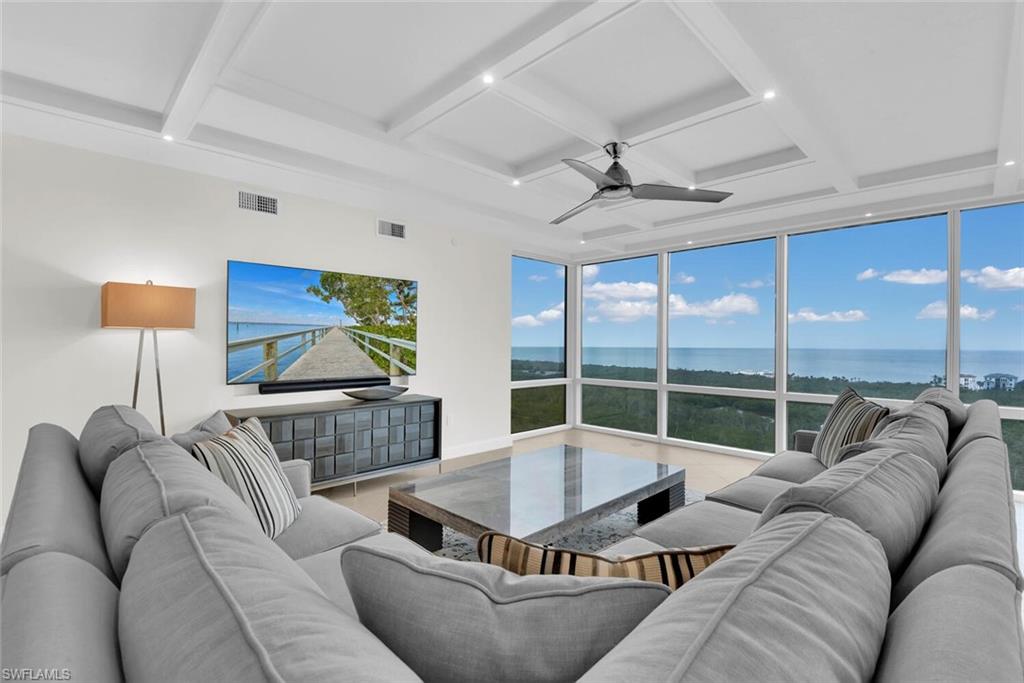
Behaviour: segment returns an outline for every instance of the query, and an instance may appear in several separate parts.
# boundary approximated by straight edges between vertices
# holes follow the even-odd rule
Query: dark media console
[[[393,399],[378,401],[343,400],[313,404],[300,404],[225,411],[233,421],[259,417],[281,461],[303,458],[311,463],[313,488],[320,488],[367,479],[441,460],[441,398],[406,394]]]

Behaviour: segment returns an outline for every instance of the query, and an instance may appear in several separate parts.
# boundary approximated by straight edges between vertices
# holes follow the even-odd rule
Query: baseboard
[[[510,435],[491,439],[444,447],[442,453],[442,459],[447,459],[465,456],[510,447],[513,445],[513,440]]]

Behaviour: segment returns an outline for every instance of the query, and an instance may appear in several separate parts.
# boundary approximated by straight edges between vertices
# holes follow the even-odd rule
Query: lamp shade
[[[114,282],[107,282],[101,288],[101,326],[105,328],[192,329],[195,325],[195,288],[190,288]]]

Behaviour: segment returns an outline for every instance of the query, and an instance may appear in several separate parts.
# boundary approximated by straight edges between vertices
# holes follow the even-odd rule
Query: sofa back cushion
[[[998,440],[1002,440],[1001,420],[998,407],[996,403],[988,399],[975,402],[968,407],[967,420],[949,448],[949,460],[952,461],[968,444],[979,439],[990,438]]]
[[[894,586],[893,605],[897,605],[913,590],[927,578],[945,569],[960,565],[980,565],[997,571],[1019,587],[1024,587],[1017,561],[1016,537],[1013,496],[1006,447],[1002,441],[986,438],[973,441],[951,463],[946,480],[938,496],[932,516],[913,557]]]
[[[940,408],[946,415],[949,427],[949,435],[955,438],[966,422],[968,411],[967,406],[961,402],[957,396],[947,389],[940,387],[931,387],[921,392],[915,399],[914,403],[925,403]]]
[[[866,681],[871,677],[884,635],[889,603],[889,574],[879,542],[848,521],[818,511],[779,515],[666,600],[580,680],[596,683],[606,681]]]
[[[291,559],[253,525],[240,525],[234,517],[217,508],[202,507],[160,520],[138,543],[122,584],[119,614],[119,628],[125,676],[131,681],[362,681],[397,682],[419,680],[406,666],[355,619],[338,609]]]
[[[400,552],[354,544],[341,553],[342,569],[360,620],[424,680],[475,683],[481,681],[575,681],[669,595],[669,589],[661,584],[626,579],[551,575],[518,576],[497,566],[452,560],[421,553]]]
[[[87,421],[79,439],[79,456],[83,472],[94,494],[99,496],[106,471],[110,464],[124,452],[140,443],[161,438],[146,418],[135,409],[120,405],[109,405],[98,408]]]
[[[123,680],[119,652],[117,625],[118,591],[109,578],[88,562],[61,552],[43,552],[18,563],[5,577],[0,628],[0,648],[5,672],[23,670],[56,672],[60,680],[114,682]],[[44,680],[39,677],[25,680]]]
[[[19,562],[46,551],[58,551],[78,557],[92,565],[109,578],[116,580],[108,560],[101,528],[98,503],[85,478],[79,463],[77,439],[63,428],[49,424],[39,424],[30,430],[15,489],[6,521],[0,561],[0,574],[6,574]]]
[[[888,408],[863,399],[856,391],[848,387],[836,398],[812,447],[812,453],[827,468],[839,462],[842,449],[847,445],[865,440],[871,434],[875,427],[889,412]]]
[[[100,505],[100,514],[108,554],[116,576],[123,576],[134,546],[152,524],[163,518],[195,507],[209,505],[220,507],[235,517],[239,524],[260,532],[255,518],[231,490],[173,442],[164,439],[139,445],[125,453],[112,464],[104,481]]]
[[[985,567],[964,565],[944,570],[928,578],[911,593],[890,616],[884,644],[877,666],[874,680],[880,683],[901,683],[909,681],[1024,681],[1024,639],[1021,632],[1021,595],[1005,577]]]
[[[840,454],[840,462],[880,448],[886,448],[906,451],[916,455],[932,465],[941,481],[947,469],[946,441],[948,433],[948,425],[944,414],[940,409],[928,404],[913,404],[890,414],[883,422],[879,424],[871,438],[845,447]]]
[[[912,552],[933,508],[938,493],[939,483],[935,470],[924,460],[907,452],[890,449],[879,449],[841,463],[801,485],[795,486],[775,498],[763,512],[759,522],[760,527],[782,513],[814,510],[826,512],[851,521],[880,542],[886,555],[890,572],[897,575]]]

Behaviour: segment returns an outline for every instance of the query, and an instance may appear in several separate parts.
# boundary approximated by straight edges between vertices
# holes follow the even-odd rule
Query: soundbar
[[[330,380],[293,380],[262,383],[258,385],[260,394],[270,394],[356,388],[373,386],[390,385],[390,377],[375,377],[353,378]]]

